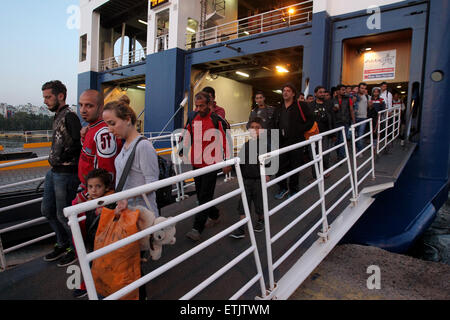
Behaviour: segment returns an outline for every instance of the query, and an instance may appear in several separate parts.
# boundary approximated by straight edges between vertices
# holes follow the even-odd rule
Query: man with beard
[[[71,238],[71,232],[68,222],[63,213],[64,208],[70,206],[72,201],[75,197],[79,184],[79,180],[77,174],[78,162],[81,148],[80,139],[80,134],[81,124],[77,115],[71,111],[66,103],[67,90],[64,84],[59,81],[52,81],[44,84],[42,88],[44,102],[50,111],[55,113],[53,124],[52,144],[48,161],[52,167],[47,173],[45,178],[43,198],[41,208],[42,215],[47,218],[51,227],[55,233],[57,242],[53,251],[44,257],[44,261],[54,261],[59,259],[64,256],[58,264],[61,267],[69,265],[77,260]]]

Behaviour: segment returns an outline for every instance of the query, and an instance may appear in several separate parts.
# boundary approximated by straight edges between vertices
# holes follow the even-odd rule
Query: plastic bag
[[[139,240],[94,260],[92,267],[92,274],[98,294],[106,297],[117,291],[140,278],[141,274],[140,265],[140,251]],[[110,244],[125,238],[133,234],[138,232],[137,222],[139,217],[139,211],[127,209],[121,212],[120,219],[115,219],[114,209],[103,208],[95,238],[94,250],[97,250]],[[137,289],[121,298],[121,300],[139,300],[139,290]]]

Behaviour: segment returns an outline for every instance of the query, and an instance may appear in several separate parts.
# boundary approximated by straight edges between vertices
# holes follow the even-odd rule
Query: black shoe
[[[76,255],[73,249],[72,248],[68,248],[70,249],[67,249],[66,253],[64,256],[57,265],[59,267],[64,267],[69,265],[77,261],[78,260]]]
[[[78,289],[74,289],[76,290],[73,290],[73,297],[76,298],[82,298],[86,296],[87,296],[87,290]]]
[[[245,230],[243,228],[239,228],[233,232],[233,233],[229,236],[236,239],[241,239],[245,237]]]
[[[255,223],[254,227],[254,231],[259,233],[260,232],[264,231],[264,220],[259,220]]]
[[[56,244],[53,251],[45,256],[44,259],[44,261],[48,261],[48,262],[57,260],[63,256],[66,252],[66,248],[64,247],[62,247],[57,244]]]

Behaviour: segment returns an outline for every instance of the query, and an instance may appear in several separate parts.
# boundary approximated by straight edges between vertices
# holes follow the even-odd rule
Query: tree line
[[[17,112],[12,116],[7,119],[2,115],[0,115],[0,131],[22,131],[45,130],[51,130],[52,128],[53,117],[48,116],[44,115],[36,115],[24,112]]]

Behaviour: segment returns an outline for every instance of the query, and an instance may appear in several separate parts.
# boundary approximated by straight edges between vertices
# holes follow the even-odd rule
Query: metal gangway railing
[[[330,227],[328,215],[350,195],[349,206],[353,206],[357,203],[352,175],[350,158],[347,145],[345,128],[341,127],[312,137],[308,140],[259,156],[265,225],[265,235],[268,267],[270,298],[281,297],[285,298],[289,296],[321,261],[321,257],[313,256],[308,256],[308,264],[294,265],[294,272],[288,272],[276,282],[275,275],[275,270],[281,266],[313,233],[318,228],[322,227],[313,245],[320,247],[330,241]],[[287,199],[269,210],[268,189],[279,182],[312,167],[314,172],[313,181],[308,183],[304,188],[289,196]],[[265,164],[286,153],[307,148],[312,156],[310,161],[266,183],[267,168]],[[319,199],[302,211],[295,215],[295,218],[274,235],[271,234],[271,220],[273,216],[307,193],[313,193],[315,189]],[[288,248],[282,248],[281,257],[274,261],[273,256],[273,245],[295,227],[301,225],[302,221],[314,214],[320,216],[313,226],[303,234],[299,234],[294,241],[293,245]],[[341,147],[345,149],[345,158],[324,171],[323,160],[324,156]],[[331,186],[325,189],[325,174],[329,173],[346,163],[346,172],[344,176]],[[343,185],[348,179],[350,187],[342,193],[341,197],[328,208],[326,199],[330,192]],[[326,150],[322,149],[322,139],[341,134],[344,142]],[[299,260],[304,259],[309,251],[307,251]]]
[[[5,228],[0,230],[0,271],[5,271],[7,267],[6,254],[41,241],[49,238],[55,235],[55,233],[50,233],[25,242],[6,249],[3,248],[2,242],[1,238],[3,234],[14,231],[23,229],[37,224],[47,220],[44,216],[34,219]],[[48,156],[42,157],[27,160],[13,161],[8,163],[0,164],[0,169],[17,166],[18,165],[26,164],[48,160]],[[40,197],[35,199],[15,204],[0,208],[0,214],[7,211],[23,207],[29,205],[41,202],[43,198]],[[15,187],[32,183],[41,182],[45,180],[45,177],[36,178],[28,180],[0,186],[0,190],[3,190]]]
[[[377,133],[377,155],[382,151],[398,137],[400,133],[401,121],[401,107],[396,107],[394,108],[386,109],[378,112]]]
[[[193,40],[186,44],[186,48],[196,48],[242,37],[275,30],[295,25],[303,24],[312,21],[313,13],[313,0],[300,1],[296,4],[267,12],[244,18],[213,27],[198,31],[194,34],[185,34],[193,37],[186,37]]]
[[[179,299],[183,300],[192,298],[247,257],[253,254],[256,270],[256,274],[229,299],[235,300],[239,298],[258,282],[261,292],[261,298],[266,298],[266,289],[252,224],[238,158],[230,160],[162,180],[73,206],[64,209],[64,214],[68,218],[77,251],[79,261],[89,298],[93,300],[99,299],[89,263],[98,258],[152,234],[166,227],[174,225],[183,220],[187,219],[204,210],[239,195],[244,206],[245,218],[237,222],[198,245],[124,287],[104,299],[108,300],[119,299],[166,272],[215,243],[240,227],[247,225],[252,245]],[[234,166],[237,174],[238,188],[211,201],[184,212],[161,223],[148,228],[137,233],[89,253],[86,250],[80,228],[78,214],[125,199],[140,196],[164,187],[178,183],[182,181],[222,169],[229,166]]]
[[[362,183],[372,174],[372,180],[376,179],[375,178],[375,168],[374,153],[373,124],[372,119],[368,119],[352,125],[350,129],[352,139],[353,165],[353,176],[355,188],[355,198],[357,198],[359,194],[359,188]],[[356,137],[357,132],[359,127],[365,126],[369,123],[369,129],[367,133],[364,133],[360,136]],[[360,171],[364,168],[370,164],[370,168],[367,171],[361,179]],[[363,147],[363,141],[369,136],[369,144]],[[369,156],[366,160],[364,157],[363,154],[367,151],[371,151],[369,152]],[[358,165],[358,159],[365,159],[365,161],[362,164]],[[361,150],[358,151],[357,145],[362,145]]]

